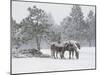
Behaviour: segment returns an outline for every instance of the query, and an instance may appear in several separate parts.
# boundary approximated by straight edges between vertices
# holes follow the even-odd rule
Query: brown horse
[[[53,43],[51,46],[51,56],[56,59],[57,57],[58,59],[58,54],[59,52],[61,59],[62,57],[62,53],[64,49],[64,46],[56,43]]]

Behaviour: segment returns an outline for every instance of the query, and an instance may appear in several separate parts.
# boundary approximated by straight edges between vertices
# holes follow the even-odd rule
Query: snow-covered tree
[[[30,7],[28,8],[29,14],[25,19],[23,19],[21,23],[23,31],[22,30],[23,38],[23,39],[27,41],[28,40],[32,40],[34,38],[36,41],[38,51],[39,49],[40,51],[40,47],[42,38],[44,38],[44,34],[46,37],[48,33],[49,35],[49,29],[52,25],[51,21],[50,23],[51,19],[50,18],[45,11],[41,9],[36,7],[36,6],[31,7],[33,8]]]
[[[96,34],[95,29],[95,15],[93,11],[91,10],[90,10],[86,20],[87,25],[89,26],[88,33],[87,41],[89,41],[89,45],[91,46],[92,44],[95,45],[95,32]]]
[[[61,23],[62,27],[63,25],[64,30],[64,34],[66,39],[72,39],[77,40],[81,40],[81,35],[82,37],[81,32],[84,32],[81,30],[85,29],[82,27],[86,27],[83,25],[85,25],[83,13],[80,6],[78,5],[73,5],[72,10],[71,8],[71,12],[69,16],[65,17]]]
[[[20,24],[16,23],[16,20],[13,20],[13,17],[11,20],[11,35],[12,43],[11,41],[12,45],[12,48],[14,46],[19,47],[21,42],[20,36],[19,36],[21,31],[21,27]]]

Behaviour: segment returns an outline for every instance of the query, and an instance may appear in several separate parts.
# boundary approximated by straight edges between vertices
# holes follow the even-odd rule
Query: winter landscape
[[[91,69],[95,69],[96,67],[95,59],[96,49],[95,51],[96,43],[95,36],[96,34],[95,29],[96,25],[95,20],[95,6],[80,5],[64,4],[41,3],[36,2],[12,1],[12,8],[11,27],[11,51],[12,59],[11,57],[12,63],[12,74],[27,73],[43,72],[60,71],[78,70]]]
[[[60,59],[44,58],[38,58],[34,57],[30,58],[14,58],[12,61],[12,73],[29,73],[40,72],[55,71],[62,71],[67,70],[65,71],[70,70],[78,70],[82,69],[80,70],[85,69],[94,69],[95,67],[95,48],[91,47],[92,48],[85,47],[81,49],[80,54],[80,59],[76,60],[77,59],[73,59],[69,60],[67,56],[68,53],[66,51],[66,59]],[[42,50],[44,54],[46,54],[50,55],[50,51],[49,53],[50,50]]]

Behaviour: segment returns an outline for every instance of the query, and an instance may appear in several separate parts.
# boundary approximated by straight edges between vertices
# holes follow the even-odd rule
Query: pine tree
[[[87,18],[87,23],[89,27],[88,32],[88,39],[87,39],[89,42],[89,47],[90,45],[91,47],[92,43],[94,43],[93,46],[94,44],[95,46],[95,16],[94,12],[91,10],[90,10],[88,15]]]
[[[36,7],[36,6],[31,7],[33,8],[30,7],[28,8],[29,14],[25,19],[23,19],[21,23],[19,24],[21,24],[23,29],[22,34],[24,35],[25,33],[25,36],[23,36],[24,40],[30,40],[35,39],[36,40],[37,48],[39,51],[40,49],[40,48],[42,37],[43,39],[45,34],[46,36],[49,32],[49,29],[52,24],[51,23],[50,21],[49,23],[50,19],[45,11],[41,9]]]

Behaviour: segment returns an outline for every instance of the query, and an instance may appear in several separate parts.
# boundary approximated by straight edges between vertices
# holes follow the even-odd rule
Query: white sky
[[[56,24],[60,24],[60,23],[63,19],[64,18],[69,15],[69,14],[71,11],[71,9],[73,5],[69,5],[55,4],[40,3],[26,2],[21,2],[13,1],[12,4],[12,16],[15,21],[16,19],[16,21],[18,24],[21,20],[27,16],[28,16],[29,12],[27,10],[28,7],[33,7],[31,6],[35,5],[39,8],[43,9],[44,10],[48,13],[51,13],[54,19]],[[84,16],[85,18],[91,9],[94,13],[95,11],[95,7],[91,6],[81,6],[82,7],[82,11],[84,14]]]

